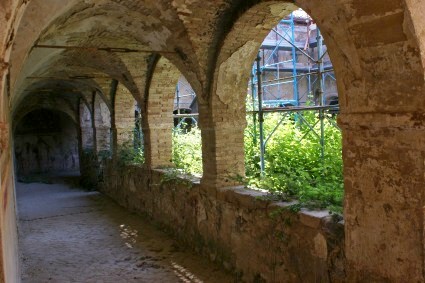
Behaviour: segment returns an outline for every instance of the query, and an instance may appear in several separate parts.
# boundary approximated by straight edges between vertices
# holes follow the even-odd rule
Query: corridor
[[[22,281],[34,283],[43,282],[160,282],[233,282],[233,279],[205,260],[187,251],[165,234],[147,222],[142,217],[128,212],[97,192],[87,192],[73,187],[68,181],[55,184],[33,183],[17,183],[17,194],[19,221],[19,245],[21,256]]]

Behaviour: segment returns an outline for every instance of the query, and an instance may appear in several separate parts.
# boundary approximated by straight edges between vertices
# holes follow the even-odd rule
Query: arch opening
[[[127,88],[123,85],[113,81],[114,86],[112,87],[113,115],[112,130],[113,148],[114,154],[119,162],[123,164],[133,164],[142,165],[145,161],[143,136],[142,127],[142,116],[140,106]]]
[[[332,64],[324,41],[316,22],[304,10],[298,9],[281,20],[264,39],[252,68],[247,97],[247,117],[248,125],[245,131],[245,166],[248,183],[254,187],[265,188],[277,197],[287,200],[297,199],[297,206],[318,209],[328,209],[342,215],[343,199],[342,145],[341,131],[337,125],[336,117],[339,110],[336,80]]]
[[[173,120],[174,120],[173,139],[173,162],[176,167],[186,173],[200,177],[201,177],[203,172],[202,155],[202,143],[201,130],[198,126],[199,110],[197,95],[185,77],[181,75],[177,83],[174,101]]]

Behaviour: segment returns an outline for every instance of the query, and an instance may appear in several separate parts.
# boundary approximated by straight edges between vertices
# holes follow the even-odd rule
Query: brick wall
[[[122,85],[118,85],[117,91],[115,97],[114,114],[115,112],[115,125],[117,136],[117,146],[119,147],[123,145],[132,145],[133,141],[133,133],[135,126],[135,100],[127,88]]]
[[[146,163],[152,168],[171,165],[172,155],[172,146],[173,112],[175,90],[180,74],[176,67],[162,56],[157,63],[150,83],[147,97],[145,107],[142,107],[142,124],[144,136],[145,151]]]
[[[110,132],[111,128],[111,121],[110,112],[108,107],[105,102],[101,99],[99,95],[96,95],[94,102],[94,123],[96,130],[96,140],[97,152],[104,151],[110,151],[111,136]]]

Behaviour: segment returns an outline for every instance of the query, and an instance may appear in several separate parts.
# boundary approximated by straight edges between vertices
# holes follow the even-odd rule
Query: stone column
[[[11,281],[19,279],[19,272],[18,267],[19,263],[17,245],[17,231],[15,203],[14,178],[14,169],[13,164],[11,134],[9,99],[8,65],[0,57],[0,205],[2,209],[0,215],[0,239],[1,243],[0,250],[0,282],[6,282],[8,277]]]
[[[245,44],[229,55],[223,56],[217,64],[215,75],[211,77],[212,85],[210,93],[205,100],[200,99],[200,127],[202,131],[203,155],[203,174],[202,183],[206,186],[218,187],[223,186],[232,186],[240,184],[240,177],[245,175],[244,152],[244,130],[246,126],[246,104],[247,88],[249,80],[249,73],[252,67],[254,57],[258,49],[258,44],[254,42],[250,41]]]
[[[149,104],[150,106],[146,113],[148,115],[142,115],[142,127],[144,138],[144,144],[146,164],[151,168],[155,168],[163,166],[172,166],[172,143],[173,115],[171,110],[165,111],[162,108],[162,103],[166,104],[167,102],[158,100],[157,103],[151,100]]]
[[[95,147],[97,152],[106,151],[110,151],[111,136],[110,132],[111,126],[111,115],[107,105],[97,94],[94,100],[94,105],[93,109],[94,113],[93,118],[94,116],[94,128],[95,126],[94,136],[96,140],[96,145]]]
[[[115,125],[117,147],[128,146],[133,146],[133,133],[135,125],[135,100],[131,94],[129,90],[122,85],[118,85],[114,103]]]
[[[246,126],[245,111],[239,114],[236,113],[226,107],[222,108],[217,105],[214,108],[207,105],[200,105],[199,125],[202,132],[202,149],[203,171],[202,183],[206,186],[213,187],[221,187],[239,185],[240,181],[238,177],[245,176],[244,141],[244,130]]]
[[[424,197],[425,123],[424,116],[416,113],[390,114],[372,113],[374,114],[340,114],[339,123],[343,129],[343,143],[345,194],[345,220],[347,269],[350,282],[380,281],[384,277],[390,282],[423,282],[424,244],[424,210],[423,201]]]
[[[180,74],[176,67],[162,56],[157,63],[149,86],[149,91],[146,103],[142,110],[142,127],[144,138],[145,159],[148,167],[154,168],[172,165],[172,130],[174,126],[173,121],[173,108],[176,85]]]
[[[84,150],[89,149],[93,149],[94,145],[93,138],[92,115],[92,114],[88,108],[87,105],[82,102],[80,103],[79,112],[79,117],[81,133],[81,139],[82,149]]]

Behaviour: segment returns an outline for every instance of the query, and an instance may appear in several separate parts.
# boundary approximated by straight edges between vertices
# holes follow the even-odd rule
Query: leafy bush
[[[284,114],[279,113],[269,114],[265,117],[264,129],[266,138],[280,121],[281,124],[270,138],[267,144],[265,157],[266,165],[264,177],[260,173],[260,158],[258,137],[253,138],[254,128],[252,117],[247,117],[248,125],[245,132],[245,151],[246,177],[249,186],[266,189],[277,198],[284,200],[298,199],[301,206],[311,208],[329,209],[334,212],[342,213],[343,185],[341,132],[329,121],[334,118],[325,119],[324,127],[325,145],[323,159],[321,155],[320,139],[310,131],[308,124],[320,134],[320,124],[318,118],[318,113],[310,112],[304,112],[301,117],[297,114],[289,114],[281,121]],[[176,129],[173,133],[173,160],[177,168],[183,169],[187,173],[202,174],[201,134],[199,128],[193,128],[188,132]]]
[[[138,164],[139,165],[143,164],[145,161],[144,155],[144,151],[142,146],[138,147],[135,147],[131,144],[124,144],[119,148],[118,153],[118,162],[122,165]]]
[[[173,130],[173,161],[177,168],[183,169],[185,173],[194,174],[202,174],[202,153],[201,132],[198,127],[193,127],[188,131],[177,128]]]
[[[264,176],[260,177],[260,162],[259,145],[254,143],[252,119],[248,118],[248,126],[245,133],[245,150],[246,172],[249,185],[263,188],[284,199],[298,199],[302,205],[311,208],[327,208],[338,213],[342,212],[343,185],[341,132],[325,118],[324,129],[325,144],[323,159],[321,153],[320,138],[313,133],[307,123],[318,133],[320,133],[320,122],[313,126],[318,121],[318,114],[310,112],[301,115],[295,114],[287,114],[282,123],[268,141],[265,154],[266,166]],[[273,113],[275,114],[267,114],[264,125],[266,138],[279,122],[284,114]]]

